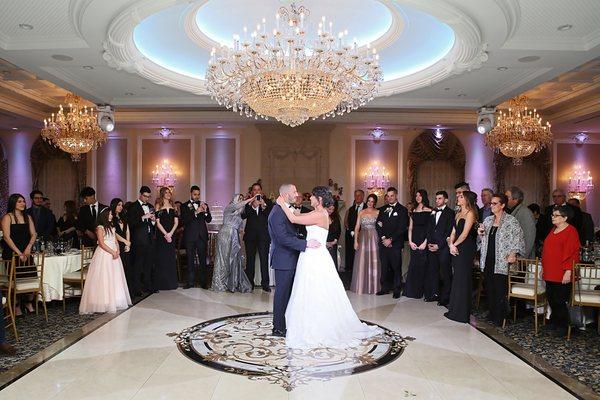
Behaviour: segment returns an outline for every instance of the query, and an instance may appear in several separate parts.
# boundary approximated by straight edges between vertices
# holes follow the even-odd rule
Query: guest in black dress
[[[2,260],[12,260],[14,254],[18,255],[20,260],[24,262],[28,260],[31,255],[33,246],[37,236],[34,223],[33,218],[26,213],[26,202],[24,197],[19,194],[11,194],[8,200],[7,209],[7,213],[3,216],[1,221],[3,236],[1,243],[2,247]],[[23,301],[28,312],[35,312],[32,305],[33,295],[29,295],[26,300]],[[20,308],[16,306],[16,315],[20,315]],[[33,276],[37,275],[34,268]]]
[[[118,245],[119,245],[120,256],[129,289],[134,278],[133,269],[131,263],[131,240],[129,227],[126,218],[124,206],[124,202],[119,198],[115,198],[111,200],[110,207],[113,217],[112,222]],[[130,296],[133,298],[133,294],[130,289]]]
[[[57,223],[57,231],[58,237],[66,241],[72,241],[71,248],[80,248],[80,241],[76,230],[77,226],[77,214],[78,214],[75,202],[71,200],[67,200],[64,204],[64,213],[59,219]]]
[[[327,208],[329,215],[329,229],[328,233],[326,246],[333,260],[337,271],[338,268],[338,259],[337,254],[338,244],[341,234],[341,226],[338,209],[339,205],[338,201],[336,200],[333,205]]]
[[[178,225],[178,215],[174,207],[172,200],[172,191],[167,187],[160,188],[159,197],[155,205],[157,222],[156,263],[156,288],[160,290],[172,290],[178,288],[178,284],[176,264],[176,251],[174,235]]]
[[[452,263],[454,272],[452,280],[452,287],[448,307],[448,311],[444,315],[448,318],[457,322],[468,323],[470,318],[472,298],[472,274],[474,257],[477,249],[476,242],[477,233],[476,226],[478,215],[478,209],[476,205],[477,196],[474,192],[468,191],[464,191],[457,196],[457,203],[461,210],[456,215],[456,224],[452,231],[449,241],[450,253],[453,257]]]
[[[424,296],[425,279],[428,265],[427,252],[427,234],[431,217],[432,210],[429,206],[428,194],[426,190],[421,189],[416,192],[413,202],[416,205],[410,216],[408,235],[411,252],[410,260],[404,293],[405,297],[420,299]]]

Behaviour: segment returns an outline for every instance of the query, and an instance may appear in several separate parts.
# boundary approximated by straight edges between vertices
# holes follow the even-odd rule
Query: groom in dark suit
[[[285,337],[286,329],[285,313],[292,289],[299,253],[309,248],[318,248],[321,244],[317,241],[308,241],[298,238],[296,229],[279,205],[275,205],[268,218],[268,229],[272,243],[270,265],[275,271],[275,289],[273,311],[273,336]],[[293,204],[298,193],[295,186],[291,184],[283,184],[279,190],[279,194],[285,199],[288,204]]]
[[[83,245],[89,247],[96,246],[97,244],[96,229],[98,216],[102,210],[106,208],[107,206],[98,202],[95,190],[91,187],[85,187],[81,190],[80,197],[82,198],[83,204],[80,208],[78,214],[78,218],[76,222],[77,231],[81,232]]]
[[[376,224],[376,228],[379,239],[379,255],[381,263],[381,290],[375,294],[380,295],[388,294],[393,289],[393,298],[399,298],[401,293],[402,285],[402,250],[407,233],[408,227],[408,209],[398,202],[397,197],[397,188],[391,187],[387,189],[386,196],[387,204],[379,209],[379,213]]]

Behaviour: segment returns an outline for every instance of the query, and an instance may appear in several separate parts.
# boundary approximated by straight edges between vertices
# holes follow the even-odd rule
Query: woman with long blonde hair
[[[179,219],[173,202],[171,189],[167,187],[162,187],[159,192],[159,196],[156,201],[155,208],[157,234],[156,249],[156,288],[160,290],[172,290],[178,288],[178,284],[176,264],[176,246],[174,238],[174,234],[179,223]]]

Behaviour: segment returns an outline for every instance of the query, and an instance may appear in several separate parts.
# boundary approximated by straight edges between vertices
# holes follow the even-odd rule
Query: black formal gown
[[[425,279],[428,265],[427,254],[427,247],[422,250],[411,250],[410,264],[409,264],[404,293],[406,297],[419,299],[423,297],[425,284]],[[412,242],[419,246],[424,242],[427,236],[428,229],[431,218],[431,211],[423,211],[419,212],[413,212],[411,217],[413,222],[412,235]]]
[[[452,256],[452,264],[454,273],[452,280],[452,285],[448,310],[444,315],[448,318],[457,322],[468,323],[470,318],[472,298],[472,276],[473,264],[476,251],[476,231],[472,228],[465,240],[457,246],[459,254],[456,256]],[[465,224],[465,219],[461,218],[457,223],[455,237],[457,238],[462,234]]]
[[[23,252],[31,240],[31,236],[29,228],[29,223],[28,216],[25,216],[25,223],[18,223],[15,219],[11,213],[10,236],[13,242],[19,251]],[[2,260],[11,260],[14,252],[4,240],[1,241],[2,247]]]
[[[156,253],[156,288],[160,290],[172,290],[178,288],[178,284],[176,264],[176,248],[174,239],[169,243],[165,240],[163,233],[157,230]],[[177,217],[176,211],[172,208],[159,210],[156,215],[165,231],[169,232],[173,228],[175,220]]]

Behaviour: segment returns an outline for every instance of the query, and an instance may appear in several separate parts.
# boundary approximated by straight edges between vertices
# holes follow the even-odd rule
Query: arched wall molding
[[[539,194],[543,205],[549,204],[549,194],[551,190],[552,176],[552,158],[551,151],[547,148],[546,148],[523,159],[524,161],[528,161],[541,170],[543,181],[543,186]],[[513,159],[505,156],[500,153],[494,153],[494,164],[495,170],[494,183],[495,189],[502,194],[511,184],[504,181],[505,173],[507,168],[513,163]]]
[[[51,145],[46,142],[40,137],[33,144],[30,154],[32,177],[32,189],[39,189],[39,181],[41,173],[48,161],[55,159],[66,159],[71,160],[70,155]],[[80,190],[86,185],[87,161],[86,163],[87,154],[82,154],[80,162],[72,162],[72,167],[75,173],[76,179],[76,184],[73,193],[73,198],[74,200],[78,199]]]
[[[448,162],[455,167],[459,171],[460,179],[464,180],[465,173],[466,157],[465,151],[463,146],[459,139],[450,131],[444,131],[443,137],[439,142],[434,139],[434,130],[426,130],[415,138],[409,147],[407,164],[408,174],[407,179],[409,183],[409,192],[411,196],[417,191],[418,173],[420,164],[426,161],[442,160]]]

